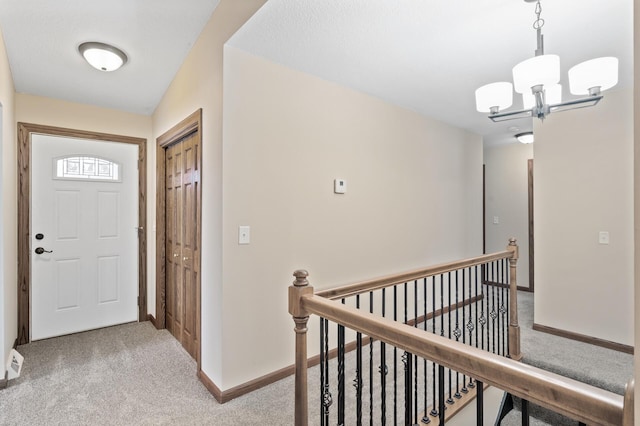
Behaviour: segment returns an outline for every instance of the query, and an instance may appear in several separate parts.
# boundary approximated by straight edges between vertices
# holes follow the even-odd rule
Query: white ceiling
[[[198,36],[209,19],[219,0],[84,0],[0,0],[0,26],[4,37],[16,91],[100,106],[148,115],[152,114]],[[129,57],[128,63],[117,72],[105,73],[95,70],[87,64],[77,51],[78,44],[86,41],[97,41],[109,43],[123,50]]]
[[[536,40],[533,28],[535,4],[519,0],[271,0],[227,43],[243,50],[333,82],[350,87],[423,114],[484,135],[487,142],[496,143],[512,141],[514,132],[507,129],[515,125],[526,131],[532,128],[531,119],[497,124],[475,110],[474,92],[477,87],[495,81],[511,81],[511,69],[517,63],[534,55]],[[571,66],[593,57],[616,56],[620,59],[620,87],[632,87],[633,2],[629,0],[542,0],[542,17],[547,21],[543,29],[546,53],[560,54],[564,85],[568,89],[566,73]],[[521,99],[516,99],[513,106],[521,108]]]
[[[284,65],[372,95],[392,103],[481,134],[492,144],[512,141],[511,125],[526,130],[531,128],[531,120],[496,124],[475,110],[474,92],[477,87],[494,81],[511,80],[511,69],[518,62],[532,56],[535,48],[535,32],[532,28],[535,4],[517,0],[269,0],[229,42],[233,46]],[[17,91],[145,114],[152,113],[217,4],[220,0],[57,0],[0,0],[0,22]],[[617,56],[620,60],[620,88],[632,86],[633,1],[628,0],[542,0],[546,53],[560,54],[564,87],[567,70],[581,61],[600,56]],[[129,55],[129,62],[118,72],[102,73],[85,64],[76,48],[83,41],[103,41],[117,46]]]

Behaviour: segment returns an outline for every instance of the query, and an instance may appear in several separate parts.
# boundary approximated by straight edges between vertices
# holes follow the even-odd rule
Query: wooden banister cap
[[[296,279],[293,283],[294,286],[299,287],[309,286],[309,282],[307,278],[309,274],[308,271],[304,270],[296,270],[293,274],[296,278]]]

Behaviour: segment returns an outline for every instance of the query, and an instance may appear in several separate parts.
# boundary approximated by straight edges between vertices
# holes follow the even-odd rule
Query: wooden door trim
[[[18,281],[18,344],[27,344],[30,340],[30,242],[31,231],[30,227],[31,169],[31,135],[35,133],[45,135],[66,137],[96,141],[106,141],[120,143],[134,144],[138,146],[138,175],[139,191],[138,222],[143,231],[139,233],[138,266],[139,321],[145,321],[147,316],[146,295],[146,228],[146,139],[119,135],[19,122],[18,127],[18,156],[17,160],[18,172]]]
[[[166,241],[164,230],[166,226],[165,212],[166,208],[165,191],[165,182],[166,148],[175,143],[194,133],[198,134],[197,142],[200,148],[200,154],[198,158],[198,169],[200,173],[200,183],[198,187],[197,197],[198,201],[197,208],[198,227],[197,244],[201,247],[201,243],[202,175],[202,109],[199,109],[156,139],[156,257],[156,311],[155,324],[158,329],[166,328],[166,249],[165,245]],[[198,344],[196,360],[197,364],[197,370],[201,372],[201,271],[198,275],[197,292],[197,309],[196,316]],[[201,266],[201,259],[199,258],[194,261]],[[197,255],[201,258],[201,249]]]

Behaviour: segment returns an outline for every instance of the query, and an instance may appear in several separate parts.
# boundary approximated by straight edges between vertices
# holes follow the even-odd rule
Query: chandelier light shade
[[[509,82],[497,82],[484,85],[476,90],[476,106],[478,111],[488,113],[495,109],[496,111],[508,108],[513,104],[513,85]]]
[[[533,87],[541,85],[546,86],[559,83],[560,79],[560,58],[556,55],[539,55],[521,62],[513,68],[513,72],[514,88],[516,92],[522,94],[527,93],[531,93]]]
[[[592,94],[594,88],[599,88],[599,91],[604,91],[616,85],[618,81],[618,59],[614,57],[602,57],[583,62],[571,68],[568,72],[571,93],[575,95],[585,95]]]
[[[515,135],[515,136],[518,141],[524,144],[530,144],[534,142],[534,137],[533,132],[526,132]]]
[[[537,33],[537,47],[534,57],[524,60],[513,67],[513,85],[507,82],[492,83],[483,86],[476,90],[476,107],[479,112],[489,113],[489,118],[494,122],[533,117],[543,120],[551,113],[596,105],[604,96],[600,93],[615,86],[618,81],[618,59],[614,57],[603,57],[589,60],[575,66],[568,71],[570,93],[583,97],[562,101],[562,92],[559,55],[544,54],[544,37],[541,30],[545,22],[540,16],[542,11],[540,0],[524,0],[528,3],[536,1],[536,19],[532,25]],[[503,111],[513,105],[513,90],[523,96],[523,109],[515,111]]]
[[[126,54],[121,50],[108,44],[97,42],[85,42],[79,45],[78,50],[85,60],[93,67],[101,71],[108,72],[117,70],[125,64],[128,59]]]

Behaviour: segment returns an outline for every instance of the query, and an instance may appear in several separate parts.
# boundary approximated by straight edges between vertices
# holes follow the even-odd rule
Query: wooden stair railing
[[[524,399],[556,412],[588,424],[621,425],[633,424],[633,383],[629,383],[625,397],[549,372],[516,361],[521,358],[519,337],[520,333],[517,314],[517,289],[515,268],[518,256],[518,249],[515,240],[511,240],[507,251],[364,282],[315,294],[307,279],[309,273],[300,269],[293,274],[297,278],[289,289],[289,311],[296,325],[295,426],[308,425],[307,356],[307,323],[310,315],[316,315],[420,357],[474,378],[480,382],[491,385]],[[403,282],[468,266],[482,264],[490,258],[508,258],[510,265],[510,289],[513,294],[510,301],[509,344],[513,360],[491,353],[385,318],[345,305],[336,300],[344,297]]]

